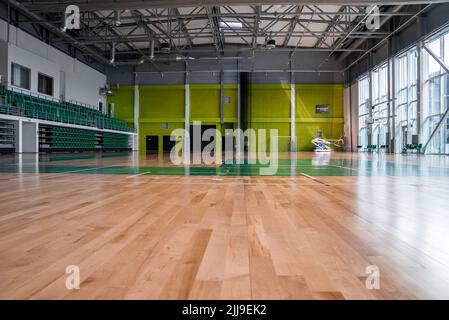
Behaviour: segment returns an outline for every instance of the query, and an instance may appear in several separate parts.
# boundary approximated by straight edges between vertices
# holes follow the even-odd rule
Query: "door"
[[[214,125],[200,125],[199,128],[195,128],[196,130],[200,130],[201,136],[201,153],[205,147],[212,142],[213,140],[215,145],[215,138],[210,138],[210,140],[208,141],[202,141],[203,134],[206,130],[211,129],[216,129],[216,126]],[[191,125],[190,128],[190,148],[193,153],[193,148],[194,130],[194,125]]]
[[[152,153],[158,153],[158,136],[146,136],[146,152],[147,154]]]
[[[169,153],[174,147],[176,143],[176,141],[171,141],[170,136],[163,136],[163,151],[164,153],[167,152]]]

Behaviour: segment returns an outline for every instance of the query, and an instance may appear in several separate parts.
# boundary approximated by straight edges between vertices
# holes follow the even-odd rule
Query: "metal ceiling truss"
[[[272,51],[288,51],[291,57],[298,51],[324,51],[329,53],[321,65],[325,63],[331,56],[343,52],[366,52],[366,49],[352,48],[351,44],[356,40],[372,38],[383,40],[390,34],[381,30],[371,31],[366,28],[364,23],[368,15],[366,9],[368,5],[376,4],[380,5],[380,16],[388,19],[397,17],[397,21],[414,17],[421,7],[414,4],[431,2],[426,0],[381,0],[374,2],[370,0],[315,0],[301,1],[300,5],[296,1],[280,0],[232,0],[224,1],[214,0],[134,1],[130,0],[116,1],[79,1],[75,0],[49,1],[30,1],[0,0],[8,3],[25,15],[18,23],[32,23],[40,36],[45,37],[42,28],[49,30],[54,36],[45,36],[46,41],[53,43],[64,42],[77,47],[82,54],[90,56],[105,65],[108,61],[113,47],[119,61],[140,63],[151,59],[148,54],[151,43],[155,43],[157,56],[164,54],[158,49],[162,43],[169,43],[171,50],[169,55],[177,55],[177,60],[188,59],[189,55],[201,53],[212,53],[218,58],[231,54],[238,58],[254,51],[267,50],[264,46],[268,39],[276,39],[276,46]],[[81,13],[81,30],[60,31],[64,17],[64,7],[70,4],[80,5]],[[401,10],[389,10],[393,4],[401,4]],[[116,23],[119,16],[120,23]]]

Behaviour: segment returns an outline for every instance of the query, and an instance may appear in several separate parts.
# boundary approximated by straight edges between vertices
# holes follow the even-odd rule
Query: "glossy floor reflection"
[[[285,170],[285,176],[259,176],[256,165],[224,163],[218,166],[190,166],[188,175],[185,168],[171,165],[166,157],[113,154],[106,155],[94,154],[43,156],[0,156],[0,298],[59,299],[319,299],[449,299],[449,200],[448,157],[434,156],[335,153],[329,156],[298,152],[292,160],[288,154],[279,156],[280,170]],[[81,290],[66,290],[67,265],[80,266]],[[367,267],[375,265],[380,270],[380,289],[372,291],[366,287]]]
[[[302,175],[317,176],[449,176],[449,167],[447,163],[423,162],[422,156],[412,155],[400,157],[382,154],[353,154],[349,155],[340,153],[331,154],[327,153],[282,153],[277,157],[276,161],[260,162],[254,157],[247,157],[240,161],[231,156],[225,157],[217,164],[173,165],[168,154],[159,156],[155,155],[145,155],[112,153],[108,154],[89,154],[29,155],[25,154],[0,158],[0,172],[8,173],[103,174],[147,175],[224,176],[256,176],[268,174],[261,172],[262,168],[274,167],[273,171],[267,175],[283,176],[298,176]],[[428,159],[437,158],[432,156]]]

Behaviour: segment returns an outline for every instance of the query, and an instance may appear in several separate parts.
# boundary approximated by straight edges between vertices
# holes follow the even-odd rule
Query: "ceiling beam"
[[[47,22],[45,19],[38,14],[31,12],[20,3],[14,0],[7,0],[7,3],[20,12],[25,15],[42,24],[42,26],[60,38],[65,40],[70,43],[74,47],[75,47],[83,52],[89,53],[93,57],[99,62],[104,65],[109,64],[109,60],[103,56],[97,53],[95,49],[89,47],[78,42],[79,41],[68,34],[64,32],[59,28],[52,24]]]
[[[127,9],[132,10],[145,9],[168,8],[193,7],[201,6],[212,7],[216,6],[249,5],[298,5],[298,0],[174,0],[170,1],[162,0],[143,0],[100,1],[72,0],[60,0],[58,1],[47,1],[23,3],[28,9],[33,11],[56,12],[63,12],[68,5],[78,5],[81,11],[119,10],[123,10]],[[418,4],[441,3],[449,2],[446,0],[303,0],[300,5],[312,4],[310,5],[347,5],[354,6],[359,5],[363,6],[372,5],[411,5]]]
[[[364,42],[365,44],[366,39],[356,39],[358,40],[354,40],[349,46],[351,48],[356,48],[360,47]],[[390,20],[391,16],[389,17],[382,17],[379,24],[381,28],[384,24],[385,24]],[[341,62],[349,56],[349,54],[343,53],[345,54],[341,54],[337,59],[338,62]],[[392,8],[391,7],[391,12],[396,12],[400,11],[403,6],[396,6]]]
[[[193,42],[186,26],[184,19],[180,18],[177,18],[179,27],[182,31],[183,32],[189,46],[191,47],[193,46]],[[178,9],[176,8],[175,7],[174,12],[179,15],[180,14]]]
[[[289,30],[287,35],[284,40],[283,45],[285,47],[287,46],[292,34],[295,29],[296,25],[297,25],[299,16],[297,15],[292,19],[292,20],[290,23]],[[298,14],[302,11],[304,6],[303,5],[299,5],[297,8],[296,13]]]

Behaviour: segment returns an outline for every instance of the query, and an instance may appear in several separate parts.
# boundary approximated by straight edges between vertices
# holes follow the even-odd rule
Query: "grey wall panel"
[[[153,74],[142,74],[142,73],[138,75],[138,77],[139,81],[137,82],[141,85],[180,85],[185,83],[184,74],[179,73],[175,74],[171,73]]]
[[[290,73],[285,72],[281,73],[269,73],[257,72],[252,74],[252,83],[255,84],[289,84],[290,82]]]
[[[219,60],[213,59],[213,55],[206,58],[204,54],[198,60],[189,60],[187,63],[187,70],[191,71],[189,76],[191,84],[220,84],[219,70],[224,70],[224,83],[229,84],[237,83],[238,74],[237,69],[244,72],[254,70],[258,71],[265,70],[269,72],[254,72],[252,79],[254,83],[290,83],[290,56],[289,52],[259,51],[254,54],[254,58],[249,59]],[[139,84],[184,84],[184,74],[186,67],[186,63],[173,61],[165,63],[157,62],[153,64],[147,63],[135,67],[136,72],[153,72],[149,74],[140,73]],[[292,68],[298,70],[333,70],[340,71],[343,67],[332,57],[328,59],[328,52],[307,52],[297,51],[293,59]],[[341,73],[315,72],[309,73],[295,73],[296,83],[343,83],[343,77]],[[133,85],[132,67],[116,67],[108,69],[108,79],[110,84],[116,84],[118,80],[121,85]],[[181,73],[172,73],[177,71]]]
[[[312,73],[295,73],[294,75],[295,83],[299,84],[303,83],[304,84],[324,84],[343,83],[344,81],[344,74],[342,73],[336,73],[314,72]]]
[[[119,85],[123,86],[128,85],[134,85],[134,80],[133,67],[122,67],[118,68],[110,67],[107,70],[107,83],[111,85]]]
[[[207,72],[195,73],[195,72],[189,74],[190,84],[219,84],[220,82],[220,72]]]
[[[0,75],[2,75],[4,83],[5,82],[6,82],[8,78],[8,47],[6,42],[2,41],[0,41]]]

